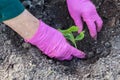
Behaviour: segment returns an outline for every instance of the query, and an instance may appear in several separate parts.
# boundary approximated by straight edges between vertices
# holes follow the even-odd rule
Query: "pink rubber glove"
[[[67,3],[69,12],[75,23],[79,28],[79,31],[77,32],[81,32],[83,29],[83,22],[84,20],[85,21],[88,27],[90,34],[92,38],[97,39],[97,32],[99,32],[101,30],[103,22],[102,20],[97,13],[96,9],[93,3],[89,0],[67,0]],[[82,20],[83,18],[83,21]]]
[[[47,25],[41,21],[40,20],[40,25],[36,33],[35,34],[32,38],[33,39],[27,40],[26,41],[36,46],[42,51],[43,51],[45,55],[49,56],[51,58],[55,58],[59,60],[70,60],[74,57],[72,56],[79,58],[85,58],[85,53],[81,51],[80,51],[73,47],[69,44],[68,43],[61,33],[53,28]]]

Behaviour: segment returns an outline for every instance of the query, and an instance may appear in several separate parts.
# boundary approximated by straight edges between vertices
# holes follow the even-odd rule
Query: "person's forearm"
[[[25,11],[18,16],[9,20],[4,21],[4,23],[14,30],[15,31],[25,39],[30,39],[35,33],[38,28],[39,24],[39,20],[36,18],[30,13],[26,10],[23,10]]]
[[[28,39],[32,37],[36,31],[38,26],[39,26],[39,20],[36,18],[30,13],[26,10],[25,9],[21,2],[18,0],[0,0],[0,22],[2,22],[9,26],[11,28],[15,31],[25,39]]]

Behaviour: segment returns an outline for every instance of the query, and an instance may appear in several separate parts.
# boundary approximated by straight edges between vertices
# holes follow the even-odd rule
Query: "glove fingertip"
[[[80,52],[82,53],[78,53],[80,54],[79,57],[80,58],[86,58],[86,54],[84,52]]]
[[[97,30],[99,33],[101,31],[103,24],[103,23],[102,19],[98,16],[98,19],[96,20]]]
[[[78,33],[82,32],[82,29],[80,29],[79,28]]]
[[[83,52],[76,49],[72,55],[75,57],[80,58],[85,58],[86,56],[87,55]]]
[[[75,25],[79,28],[78,33],[80,33],[83,29],[83,23],[81,19],[82,18],[77,18],[79,19],[74,19],[74,21]]]
[[[94,33],[90,32],[90,36],[94,39],[96,40],[97,38],[97,33],[95,31]]]

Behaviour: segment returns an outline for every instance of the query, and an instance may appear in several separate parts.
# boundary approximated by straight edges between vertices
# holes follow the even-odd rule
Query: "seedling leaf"
[[[83,39],[85,35],[84,36],[85,31],[83,31],[74,39],[77,41],[79,41]]]
[[[64,34],[72,33],[73,32],[77,32],[78,31],[78,27],[77,26],[73,26],[65,30],[57,29]]]
[[[68,34],[71,33],[67,30],[64,30],[58,29],[61,33],[62,31],[62,34]]]
[[[71,26],[68,30],[67,28],[68,31],[73,32],[77,32],[78,31],[78,27],[76,26]]]
[[[75,37],[77,38],[74,37],[73,32],[77,32],[78,31],[78,27],[76,26],[71,26],[71,27],[65,30],[58,29],[66,38],[67,39],[71,41],[77,49],[76,41],[82,40],[84,37],[84,32],[86,31],[82,31],[78,36]]]

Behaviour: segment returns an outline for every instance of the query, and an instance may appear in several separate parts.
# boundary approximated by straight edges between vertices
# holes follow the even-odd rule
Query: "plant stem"
[[[77,48],[76,41],[75,42],[75,37],[73,35],[73,41],[72,41],[75,47],[76,48]]]
[[[74,45],[76,49],[77,47],[75,40],[74,39]]]

